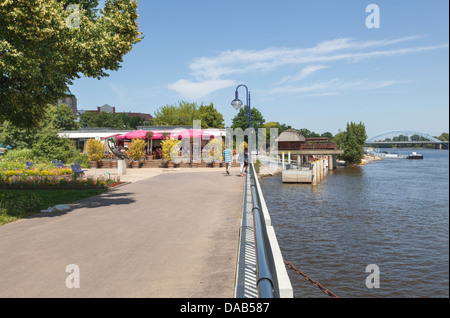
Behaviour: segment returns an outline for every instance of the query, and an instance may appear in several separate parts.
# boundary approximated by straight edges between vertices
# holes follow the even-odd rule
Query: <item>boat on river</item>
[[[409,157],[406,155],[404,155],[396,153],[390,153],[386,151],[381,151],[383,152],[379,152],[373,153],[373,155],[386,159],[406,159]]]
[[[417,152],[412,152],[412,153],[408,155],[408,159],[423,159],[423,155],[419,154],[415,153]]]

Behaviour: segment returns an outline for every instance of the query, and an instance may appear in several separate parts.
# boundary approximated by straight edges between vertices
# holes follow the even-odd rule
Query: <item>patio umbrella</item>
[[[189,129],[187,130],[178,130],[173,131],[170,135],[171,138],[201,138],[204,136],[214,137],[214,135],[209,133],[203,132],[202,130],[194,129]]]
[[[143,130],[138,130],[130,132],[126,134],[125,135],[125,139],[146,139],[147,131]]]
[[[137,130],[121,135],[115,137],[119,140],[128,139],[147,139],[147,133],[152,131],[142,130]],[[149,139],[162,139],[163,137],[164,136],[160,133],[153,132],[153,136]]]

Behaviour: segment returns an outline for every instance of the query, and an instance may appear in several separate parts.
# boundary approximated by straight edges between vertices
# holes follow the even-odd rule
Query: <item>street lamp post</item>
[[[231,102],[231,104],[237,111],[243,105],[242,101],[238,98],[238,90],[240,86],[245,87],[246,91],[247,111],[247,119],[249,123],[249,136],[248,141],[249,141],[248,145],[249,151],[249,163],[253,161],[251,161],[252,148],[252,144],[251,139],[252,141],[251,126],[251,110],[250,101],[251,103],[250,92],[246,85],[241,84],[236,87],[235,95],[235,99]]]

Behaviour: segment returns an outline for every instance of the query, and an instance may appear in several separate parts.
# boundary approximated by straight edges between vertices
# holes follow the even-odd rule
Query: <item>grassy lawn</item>
[[[15,192],[26,193],[32,193],[38,195],[42,200],[42,204],[33,211],[17,215],[9,215],[5,213],[0,213],[0,226],[29,216],[39,212],[44,209],[60,204],[68,204],[103,193],[107,190],[103,189],[87,189],[85,190],[0,190],[2,192],[7,192],[11,193]]]

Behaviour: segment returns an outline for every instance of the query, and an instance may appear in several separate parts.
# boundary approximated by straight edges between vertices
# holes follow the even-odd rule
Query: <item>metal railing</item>
[[[265,230],[264,218],[260,215],[262,214],[261,203],[255,181],[256,175],[255,169],[253,163],[249,163],[250,182],[252,202],[252,208],[254,232],[256,260],[256,280],[258,295],[259,298],[272,298],[276,297],[276,292],[274,289],[274,280],[269,263],[269,259],[271,254],[267,249],[271,247],[267,240],[267,234]]]

